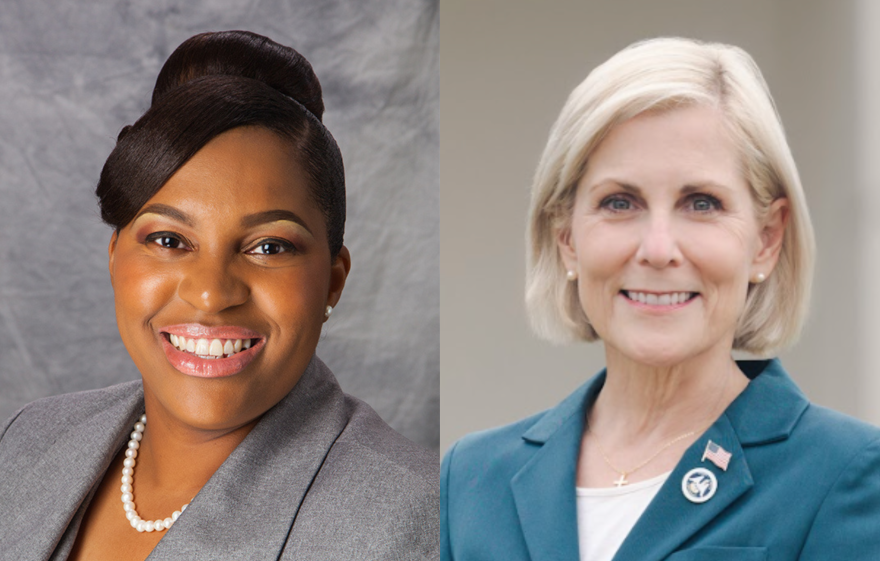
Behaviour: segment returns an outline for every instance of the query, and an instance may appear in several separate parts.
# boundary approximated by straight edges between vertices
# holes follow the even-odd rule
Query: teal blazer
[[[685,454],[619,549],[613,561],[791,561],[880,561],[880,429],[809,403],[776,360],[739,363],[752,382]],[[574,476],[586,415],[604,383],[603,371],[553,409],[507,426],[465,436],[445,454],[441,472],[441,559],[448,561],[579,560]],[[695,467],[709,468],[717,477],[717,494],[702,505],[690,502],[682,493],[682,478]],[[701,457],[710,439],[733,454],[726,472]]]

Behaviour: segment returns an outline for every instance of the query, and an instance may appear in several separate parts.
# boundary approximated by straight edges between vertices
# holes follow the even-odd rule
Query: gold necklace
[[[608,457],[596,433],[592,433],[601,455],[606,464],[614,471],[621,476],[612,483],[619,488],[628,484],[627,476],[628,476],[641,469],[647,465],[674,444],[684,439],[694,435],[697,431],[690,431],[690,432],[682,434],[667,442],[652,455],[644,461],[636,466],[627,470],[621,469],[614,465]]]
[[[617,467],[611,462],[606,453],[597,434],[593,432],[594,438],[603,460],[611,469],[621,476],[612,483],[619,488],[630,483],[626,478],[630,475],[646,466],[663,452],[676,443],[694,435],[698,431],[690,431],[690,432],[682,434],[667,442],[646,460],[634,467],[628,470],[623,470]],[[713,411],[717,409],[725,393],[729,382],[730,378],[728,375],[725,380],[715,404],[712,409]]]

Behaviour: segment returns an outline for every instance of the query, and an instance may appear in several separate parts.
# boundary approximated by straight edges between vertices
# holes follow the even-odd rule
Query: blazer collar
[[[750,489],[755,484],[742,448],[784,440],[789,436],[809,404],[776,359],[769,361],[738,361],[740,367],[752,380],[748,386],[716,421],[685,453],[675,469],[630,533],[615,557],[615,561],[653,561],[662,559]],[[527,546],[533,559],[577,559],[578,545],[575,488],[577,459],[587,413],[604,384],[606,374],[603,370],[543,417],[522,435],[525,441],[537,447],[535,454],[510,481]],[[704,467],[716,474],[719,489],[711,500],[702,504],[690,503],[682,493],[682,481],[686,473],[695,467]],[[723,471],[701,458],[710,439],[732,454],[727,470]]]
[[[579,559],[575,492],[577,460],[587,412],[604,384],[605,374],[604,370],[546,414],[521,436],[525,441],[536,447],[536,452],[511,480],[511,487],[525,541],[532,559],[561,560]]]
[[[246,552],[249,559],[275,559],[279,557],[303,501],[333,444],[346,425],[348,417],[344,396],[331,372],[317,357],[313,358],[302,377],[288,396],[267,412],[245,439],[233,452],[196,496],[186,511],[148,557],[148,561],[186,559],[192,560],[213,559],[211,551]]]
[[[760,445],[787,439],[808,407],[810,403],[783,368],[778,359],[768,360],[738,361],[739,368],[752,380],[749,385],[728,408],[724,415],[729,419],[743,446]]]

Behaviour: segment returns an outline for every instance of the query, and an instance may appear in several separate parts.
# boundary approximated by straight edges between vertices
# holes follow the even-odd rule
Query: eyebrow
[[[628,183],[611,178],[606,178],[588,185],[587,191],[591,192],[608,185],[612,185],[634,195],[641,196],[642,191],[639,187]]]
[[[255,213],[243,217],[241,223],[245,228],[249,228],[267,223],[279,221],[289,221],[297,224],[304,228],[309,234],[314,235],[310,228],[306,225],[305,221],[292,211],[279,209]]]
[[[592,184],[589,188],[590,191],[594,190],[610,183],[627,192],[640,197],[643,191],[640,187],[613,179],[608,178]],[[730,190],[729,186],[710,181],[684,185],[681,189],[682,194],[687,195],[700,192],[706,189],[715,188]]]
[[[305,221],[295,213],[291,211],[280,209],[265,211],[248,215],[242,218],[241,223],[244,228],[251,228],[263,224],[279,221],[289,221],[297,224],[304,228],[309,234],[314,235],[310,228],[306,225]],[[169,205],[157,203],[144,206],[135,218],[135,220],[146,214],[155,214],[167,217],[182,223],[190,227],[194,227],[194,222],[190,216],[183,212]]]
[[[171,206],[159,203],[155,203],[144,206],[134,219],[135,220],[146,214],[155,214],[164,216],[180,222],[188,226],[193,227],[193,220],[185,213]]]

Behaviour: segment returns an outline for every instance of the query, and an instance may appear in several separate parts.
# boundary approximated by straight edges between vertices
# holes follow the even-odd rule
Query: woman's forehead
[[[225,132],[211,140],[178,170],[172,176],[139,211],[139,217],[148,209],[182,222],[198,223],[213,220],[229,220],[247,226],[268,218],[291,218],[313,232],[319,227],[321,214],[311,195],[307,177],[294,154],[292,145],[278,135],[262,127],[242,127]]]

